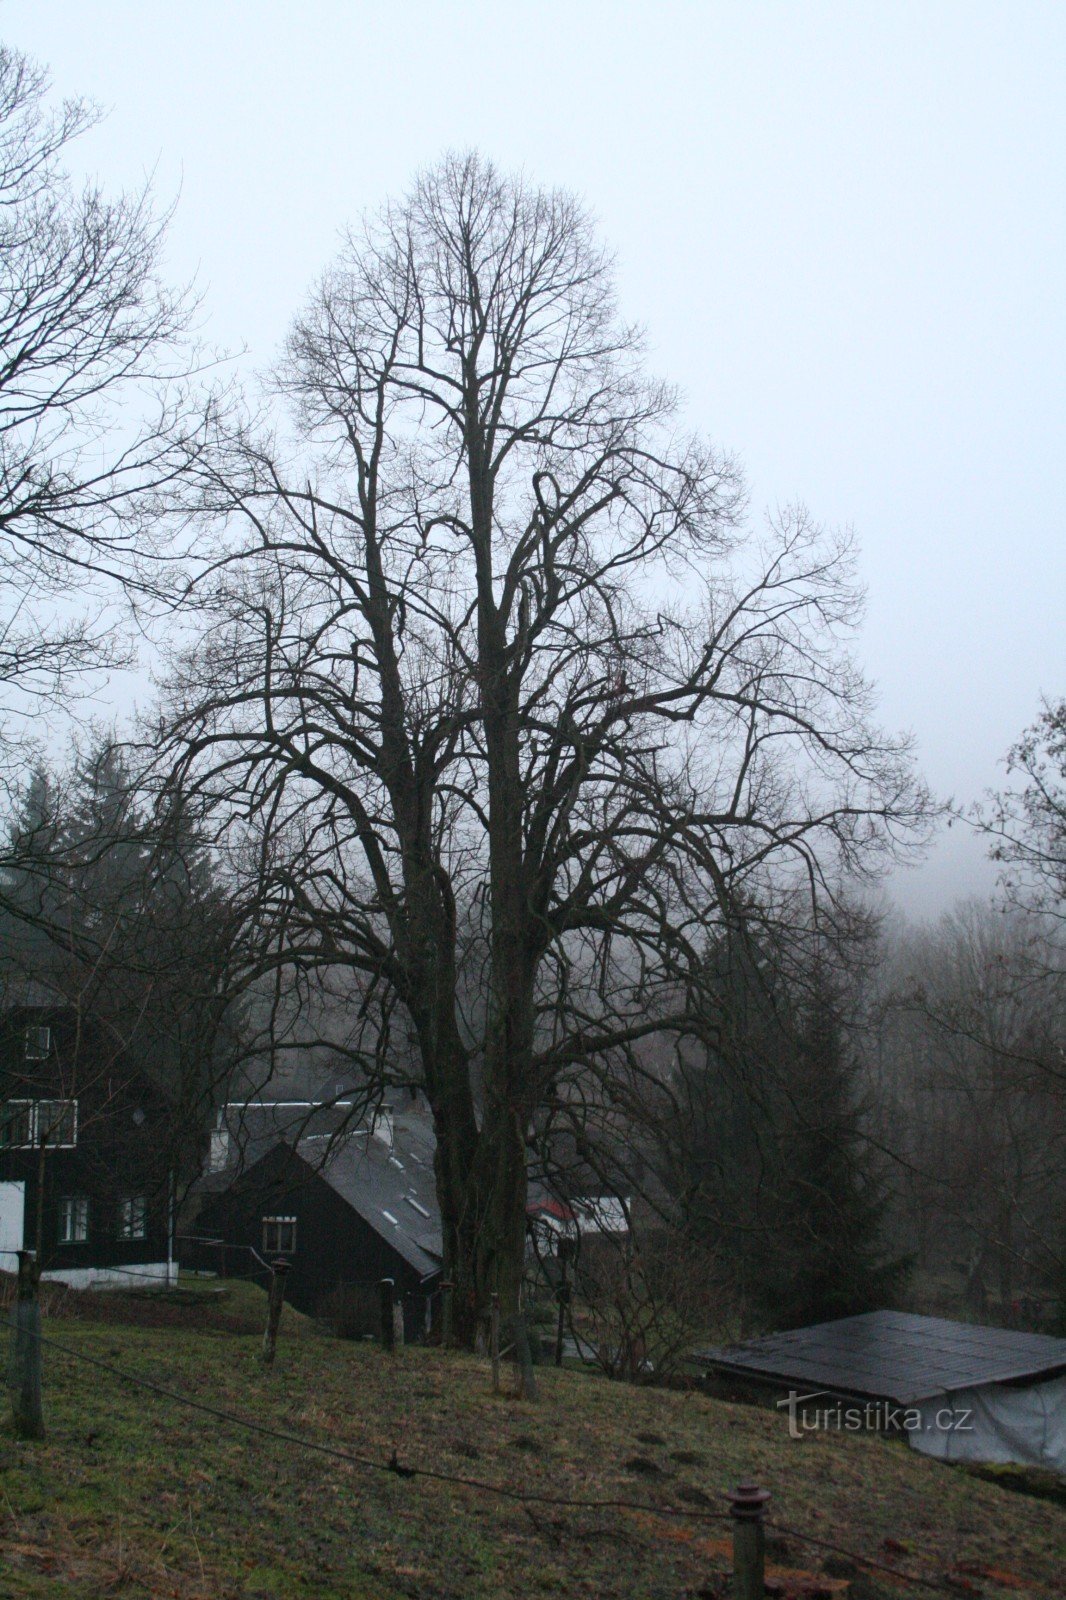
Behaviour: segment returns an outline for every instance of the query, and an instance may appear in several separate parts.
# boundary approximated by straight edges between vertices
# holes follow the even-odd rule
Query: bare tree
[[[509,1311],[519,1296],[525,1233],[526,1141],[538,1109],[595,1080],[603,1097],[641,1070],[640,1043],[700,1026],[693,995],[709,922],[744,889],[768,903],[788,890],[832,896],[839,874],[868,872],[885,848],[920,833],[928,800],[913,778],[906,744],[871,728],[867,688],[843,647],[858,606],[845,541],[824,537],[802,512],[787,513],[758,536],[741,532],[743,493],[734,465],[678,428],[675,396],[644,373],[639,335],[617,315],[610,264],[579,205],[565,194],[540,192],[472,156],[447,159],[350,240],[293,329],[278,387],[294,404],[298,428],[290,441],[212,416],[213,451],[185,464],[185,507],[222,526],[215,568],[193,591],[209,622],[201,645],[177,665],[170,717],[179,780],[239,829],[255,818],[262,844],[262,908],[275,919],[278,960],[347,965],[359,976],[361,1016],[377,1007],[366,1071],[388,1074],[390,1033],[409,1036],[436,1124],[438,1190],[458,1339],[470,1340],[494,1290]]]
[[[989,805],[975,810],[976,824],[989,836],[991,857],[1002,864],[1001,885],[1009,903],[1061,921],[1066,915],[1066,699],[1044,702],[1040,715],[1007,754],[1007,773],[1021,783],[992,796]]]
[[[77,100],[48,111],[46,74],[16,51],[0,45],[0,574],[0,672],[5,742],[62,687],[67,695],[83,672],[125,658],[123,639],[107,606],[115,596],[143,589],[153,536],[141,499],[166,473],[163,439],[175,426],[177,403],[165,390],[190,310],[187,297],[171,295],[160,283],[158,269],[166,218],[153,218],[148,189],[111,200],[92,184],[78,194],[60,165],[68,146],[97,119],[95,108]]]
[[[1006,1316],[1017,1291],[1032,1292],[1061,1270],[1061,1219],[1066,1187],[1062,1048],[1066,990],[1050,976],[1061,963],[1052,925],[969,902],[943,918],[935,929],[902,934],[894,959],[896,981],[880,1024],[882,1141],[900,1158],[900,1177],[912,1209],[911,1233],[926,1266],[943,1268],[954,1255],[966,1264],[969,1299],[981,1307],[993,1280]]]

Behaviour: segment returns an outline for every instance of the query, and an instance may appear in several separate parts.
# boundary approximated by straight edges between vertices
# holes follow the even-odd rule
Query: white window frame
[[[88,1242],[89,1203],[88,1197],[81,1195],[61,1196],[59,1203],[58,1243],[62,1245]]]
[[[297,1222],[296,1216],[263,1216],[261,1220],[262,1226],[262,1247],[264,1256],[291,1254],[295,1253],[296,1228]]]
[[[143,1240],[147,1238],[147,1198],[143,1195],[124,1196],[119,1200],[116,1213],[116,1236],[119,1240],[128,1241]]]
[[[35,1147],[36,1105],[34,1101],[22,1098],[6,1100],[0,1110],[0,1149],[30,1149]],[[26,1137],[17,1139],[7,1137],[10,1126],[8,1119],[11,1108],[23,1108],[25,1115]]]
[[[42,1108],[60,1107],[65,1108],[59,1115],[64,1119],[69,1113],[71,1138],[58,1140],[49,1137],[47,1149],[75,1148],[77,1144],[78,1128],[78,1100],[74,1098],[32,1100],[24,1098],[6,1100],[0,1108],[0,1114],[12,1107],[26,1108],[26,1138],[15,1140],[3,1137],[3,1121],[0,1119],[0,1149],[34,1149],[38,1147],[43,1126],[50,1131],[58,1125],[54,1114],[46,1111],[42,1118]]]
[[[28,1025],[24,1032],[24,1059],[28,1061],[38,1061],[47,1060],[51,1052],[51,1027],[47,1025]]]
[[[42,1130],[42,1121],[49,1132],[48,1149],[73,1148],[77,1146],[78,1118],[78,1100],[73,1098],[41,1099],[34,1104],[34,1145],[39,1143]],[[69,1114],[71,1139],[57,1139],[52,1136],[52,1130],[58,1126],[56,1115],[47,1111],[42,1119],[42,1109],[55,1107],[65,1108],[59,1112],[59,1118],[65,1120]]]

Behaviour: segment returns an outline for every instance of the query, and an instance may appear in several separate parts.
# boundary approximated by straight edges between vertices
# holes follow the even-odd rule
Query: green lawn
[[[253,1434],[145,1392],[74,1358],[45,1349],[47,1440],[18,1444],[6,1430],[0,1479],[0,1596],[208,1596],[425,1597],[595,1596],[599,1599],[723,1595],[729,1548],[728,1525],[630,1510],[577,1510],[523,1505],[452,1484],[364,1469]],[[487,1362],[414,1347],[389,1358],[372,1345],[334,1342],[286,1310],[276,1367],[262,1369],[256,1333],[233,1330],[258,1325],[264,1297],[248,1288],[229,1300],[192,1302],[169,1328],[48,1318],[45,1334],[78,1350],[275,1428],[387,1463],[395,1451],[400,1463],[553,1496],[634,1500],[650,1508],[719,1512],[722,1488],[750,1475],[772,1491],[775,1521],[945,1583],[944,1593],[1050,1597],[1061,1592],[1066,1512],[914,1456],[904,1445],[872,1438],[813,1436],[793,1442],[778,1414],[689,1394],[623,1387],[577,1372],[540,1370],[541,1400],[534,1405],[491,1394]],[[802,1580],[777,1569],[821,1571],[825,1554],[771,1529],[770,1556],[778,1593],[803,1593]],[[853,1582],[854,1596],[921,1592],[872,1573]],[[821,1592],[840,1593],[846,1568],[830,1559]]]

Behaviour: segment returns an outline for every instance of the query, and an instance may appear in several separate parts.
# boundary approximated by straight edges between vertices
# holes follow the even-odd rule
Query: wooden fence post
[[[520,1312],[509,1321],[509,1335],[514,1348],[517,1379],[517,1392],[521,1398],[532,1401],[537,1400],[538,1396],[525,1318]]]
[[[381,1306],[381,1345],[384,1350],[393,1351],[395,1343],[394,1302],[394,1279],[384,1277],[380,1282]]]
[[[405,1332],[403,1298],[394,1301],[393,1312],[393,1335],[395,1348],[402,1350],[405,1345]]]
[[[13,1418],[17,1435],[24,1439],[42,1439],[45,1435],[42,1401],[41,1318],[39,1299],[39,1269],[34,1251],[18,1251],[18,1276],[17,1297],[14,1308],[9,1383]]]
[[[733,1595],[736,1600],[764,1600],[765,1533],[763,1520],[765,1508],[771,1494],[750,1482],[741,1484],[728,1493],[733,1524]]]
[[[557,1242],[556,1251],[560,1273],[560,1277],[557,1292],[558,1309],[554,1361],[556,1367],[562,1367],[566,1311],[570,1301],[570,1288],[567,1272],[567,1267],[573,1253],[573,1241],[565,1236],[560,1236]]]
[[[286,1277],[291,1263],[283,1259],[278,1259],[271,1263],[271,1276],[268,1294],[268,1314],[263,1343],[262,1356],[263,1363],[268,1366],[272,1365],[275,1359],[277,1339],[286,1285]]]
[[[500,1317],[499,1296],[497,1292],[493,1292],[491,1296],[490,1323],[490,1351],[492,1366],[492,1390],[494,1394],[498,1394],[500,1389]]]

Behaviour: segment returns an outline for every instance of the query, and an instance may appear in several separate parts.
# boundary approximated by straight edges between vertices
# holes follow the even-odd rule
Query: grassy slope
[[[638,1597],[718,1595],[728,1566],[728,1527],[625,1512],[533,1510],[449,1484],[362,1470],[220,1424],[48,1349],[45,1356],[48,1439],[41,1445],[4,1440],[0,1479],[0,1596],[207,1596],[424,1597],[496,1597],[543,1594]],[[639,1500],[653,1506],[721,1509],[721,1487],[751,1475],[773,1491],[778,1521],[935,1578],[953,1572],[955,1592],[1049,1596],[1060,1592],[1066,1513],[916,1457],[900,1444],[865,1438],[812,1436],[792,1443],[779,1415],[689,1395],[630,1389],[572,1372],[541,1372],[542,1398],[535,1407],[491,1394],[486,1362],[417,1348],[389,1359],[374,1347],[328,1341],[287,1312],[277,1364],[269,1374],[258,1364],[258,1338],[219,1327],[198,1331],[50,1319],[45,1333],[61,1342],[262,1422],[385,1461],[397,1450],[399,1461],[552,1494]],[[819,1570],[822,1557],[790,1536],[770,1536],[774,1566]],[[855,1584],[856,1596],[898,1592],[884,1575]]]

